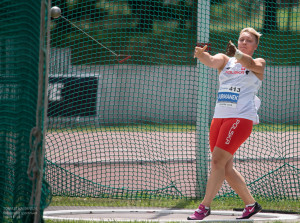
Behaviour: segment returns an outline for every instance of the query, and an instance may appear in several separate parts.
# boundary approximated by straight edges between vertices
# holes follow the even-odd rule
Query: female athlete
[[[261,85],[264,76],[265,60],[261,58],[252,59],[252,57],[258,46],[261,34],[252,28],[245,28],[240,33],[238,41],[238,48],[229,41],[225,54],[220,53],[213,56],[204,51],[208,46],[195,48],[194,57],[207,66],[213,68],[218,69],[219,77],[219,89],[213,118],[210,129],[210,147],[212,154],[211,169],[211,173],[208,179],[205,196],[195,213],[188,217],[188,220],[201,220],[210,215],[210,206],[213,199],[220,189],[225,179],[243,201],[246,205],[242,215],[239,219],[247,219],[262,210],[261,206],[254,199],[246,185],[245,180],[237,170],[233,166],[233,158],[234,154],[244,141],[250,136],[253,125],[259,122],[257,113],[260,103],[260,101],[256,95]]]

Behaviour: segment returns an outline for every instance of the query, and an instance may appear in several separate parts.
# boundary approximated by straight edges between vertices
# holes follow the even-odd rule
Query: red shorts
[[[214,118],[211,123],[210,132],[210,148],[212,153],[215,146],[227,151],[233,155],[241,145],[251,134],[253,125],[253,121],[247,119],[239,118]]]

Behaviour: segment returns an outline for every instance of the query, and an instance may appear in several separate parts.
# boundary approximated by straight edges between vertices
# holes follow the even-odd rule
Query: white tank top
[[[256,95],[260,87],[262,82],[253,72],[248,70],[239,63],[236,63],[236,59],[233,57],[231,57],[219,76],[219,83],[220,85],[214,113],[214,118],[243,118],[247,119],[252,120],[254,124],[259,124],[259,118],[257,112],[259,108],[260,104],[260,99]]]

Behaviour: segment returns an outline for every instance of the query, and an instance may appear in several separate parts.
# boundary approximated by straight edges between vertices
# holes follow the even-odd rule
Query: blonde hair
[[[260,36],[261,38],[262,34],[258,32],[253,28],[249,27],[245,28],[240,32],[240,36],[243,32],[247,32],[253,34],[256,38],[257,45],[259,44]]]

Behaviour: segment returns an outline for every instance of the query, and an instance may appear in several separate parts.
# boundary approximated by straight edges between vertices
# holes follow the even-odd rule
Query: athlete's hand
[[[228,44],[227,43],[226,54],[227,56],[232,57],[234,56],[237,49],[235,45],[231,42],[231,39]]]
[[[207,45],[206,44],[203,48],[201,47],[195,47],[194,58],[198,58],[202,53],[203,55],[203,52],[207,49]]]

